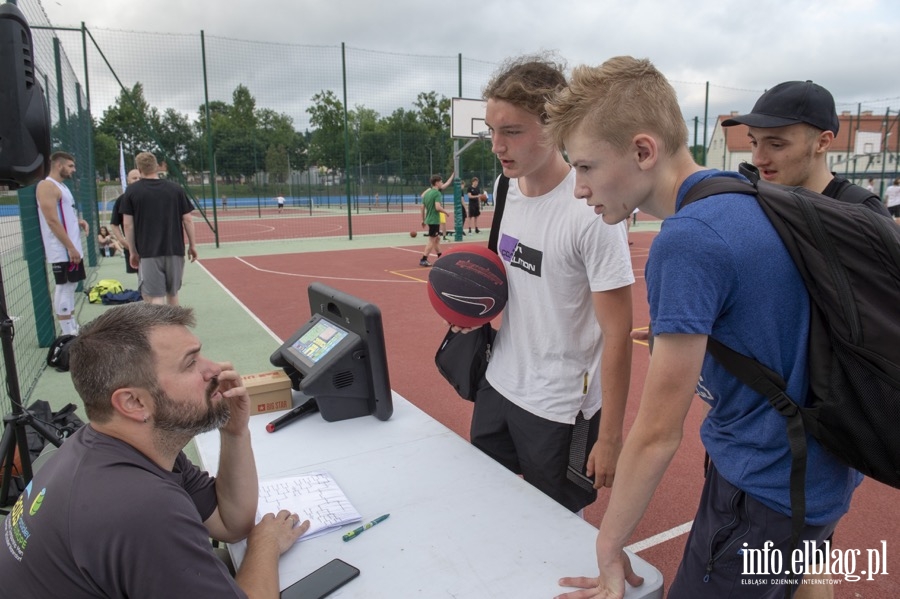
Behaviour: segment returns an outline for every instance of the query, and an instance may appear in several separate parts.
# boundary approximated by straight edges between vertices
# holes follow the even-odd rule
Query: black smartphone
[[[327,596],[360,574],[360,570],[339,559],[335,559],[319,568],[281,592],[280,599],[321,599]]]

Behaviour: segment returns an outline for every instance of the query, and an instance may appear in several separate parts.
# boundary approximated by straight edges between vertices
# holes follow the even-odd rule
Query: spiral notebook
[[[361,521],[361,516],[348,499],[330,473],[323,471],[317,471],[294,476],[263,480],[259,481],[259,500],[257,512],[257,523],[267,513],[277,513],[281,510],[288,510],[299,515],[301,521],[310,520],[310,529],[298,539],[304,541],[338,529],[345,525]]]

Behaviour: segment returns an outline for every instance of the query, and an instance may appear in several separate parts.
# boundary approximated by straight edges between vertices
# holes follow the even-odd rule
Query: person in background
[[[114,256],[117,251],[121,249],[115,238],[106,226],[100,226],[100,227],[97,237],[98,245],[100,249],[101,255],[108,257]]]
[[[125,233],[131,253],[130,260],[132,267],[139,269],[140,291],[145,302],[177,304],[183,277],[185,254],[184,236],[188,239],[187,253],[191,262],[197,260],[194,226],[191,214],[193,208],[183,189],[174,183],[159,178],[159,167],[155,156],[148,152],[142,152],[134,159],[141,174],[141,179],[126,189],[121,208]]]
[[[478,218],[480,215],[480,211],[483,193],[480,186],[478,177],[473,177],[470,185],[466,193],[469,206],[468,212],[469,220],[469,225],[468,232],[472,234],[472,227],[474,226],[475,234],[480,233],[478,226]]]
[[[421,208],[422,226],[427,228],[426,236],[428,240],[424,249],[419,265],[425,267],[432,266],[427,260],[432,252],[436,254],[438,258],[442,255],[440,244],[442,237],[441,233],[442,217],[446,218],[448,213],[441,203],[442,197],[441,191],[450,183],[456,174],[452,174],[449,181],[444,183],[440,175],[432,175],[430,182],[431,187],[422,194],[422,204]]]
[[[126,273],[133,274],[137,273],[138,269],[131,266],[130,259],[130,250],[124,230],[123,217],[121,210],[121,203],[124,196],[124,191],[116,200],[113,206],[110,218],[110,224],[113,235],[123,250],[123,254],[125,259]],[[137,169],[133,169],[126,174],[126,187],[140,180],[140,171]]]
[[[78,334],[79,327],[74,314],[75,304],[75,294],[78,283],[86,278],[81,237],[81,229],[87,234],[89,230],[87,222],[78,217],[74,197],[64,182],[72,177],[76,171],[74,155],[60,151],[50,155],[50,172],[47,178],[36,185],[36,197],[41,234],[47,263],[51,266],[55,283],[53,303],[55,312],[62,334]]]
[[[892,184],[887,187],[885,193],[885,204],[890,214],[896,221],[900,221],[900,178],[895,178],[892,183]]]

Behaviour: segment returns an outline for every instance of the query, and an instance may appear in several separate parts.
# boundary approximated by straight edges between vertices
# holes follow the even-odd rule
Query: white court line
[[[201,267],[213,281],[215,281],[231,299],[235,302],[255,321],[267,332],[274,338],[279,345],[283,343],[283,340],[278,337],[275,333],[244,304],[219,280],[215,276],[198,261],[197,265]]]
[[[393,283],[415,283],[418,281],[407,281],[392,279],[370,279],[358,278],[334,277],[319,275],[312,275],[293,273],[263,269],[256,266],[239,257],[234,258],[251,268],[259,272],[284,276],[322,280],[350,281],[355,282]]]
[[[682,535],[690,531],[693,523],[693,520],[686,523],[643,540],[626,547],[629,550],[636,554],[640,552]]]

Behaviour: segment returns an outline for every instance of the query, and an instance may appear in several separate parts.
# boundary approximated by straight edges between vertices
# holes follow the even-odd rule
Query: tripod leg
[[[15,420],[6,418],[4,424],[5,426],[2,438],[0,438],[0,455],[4,459],[2,475],[2,483],[0,483],[0,506],[5,506],[9,504],[9,491],[11,482],[13,478],[15,450],[18,443],[20,456],[28,453],[27,442],[25,435],[24,427]],[[26,459],[22,463],[28,462],[29,475],[28,480],[30,480],[30,460]],[[21,437],[19,437],[19,431],[21,428]]]

